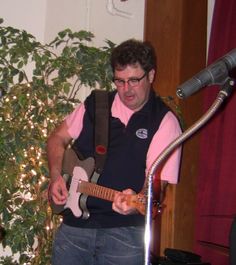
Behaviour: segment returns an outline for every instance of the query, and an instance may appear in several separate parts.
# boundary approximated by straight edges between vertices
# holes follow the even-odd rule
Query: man
[[[145,216],[139,213],[135,207],[127,201],[127,195],[139,193],[143,187],[147,171],[163,149],[181,133],[177,119],[169,109],[153,91],[152,84],[155,76],[156,60],[154,50],[149,44],[130,39],[115,47],[110,58],[114,76],[113,80],[117,90],[109,94],[110,107],[109,132],[109,141],[106,160],[102,173],[99,177],[98,184],[102,186],[111,188],[120,192],[115,194],[113,203],[104,200],[89,196],[87,202],[87,207],[91,216],[87,219],[75,217],[69,210],[63,217],[63,222],[56,234],[53,249],[52,265],[106,265],[110,264],[123,265],[140,265],[144,263],[144,232]],[[93,132],[94,128],[94,95],[92,92],[84,103],[78,106],[50,136],[47,145],[48,160],[51,179],[49,193],[55,204],[65,204],[68,197],[68,192],[61,174],[62,161],[64,152],[71,140],[76,138],[76,147],[84,157],[94,156]],[[162,182],[177,183],[180,155],[180,150],[176,150],[170,157],[163,167],[160,175]]]

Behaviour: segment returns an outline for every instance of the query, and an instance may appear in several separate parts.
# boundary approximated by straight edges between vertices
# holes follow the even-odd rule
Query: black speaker
[[[201,261],[201,256],[191,252],[178,249],[166,248],[164,252],[165,257],[160,257],[152,256],[151,261],[151,265],[212,265],[209,263],[205,263]]]
[[[166,248],[164,251],[165,256],[170,260],[174,262],[179,262],[184,264],[191,263],[201,263],[201,256],[191,252],[178,249]]]
[[[230,236],[229,241],[230,241],[229,244],[230,250],[229,254],[230,258],[230,265],[235,265],[236,263],[236,217],[235,217],[231,226]]]

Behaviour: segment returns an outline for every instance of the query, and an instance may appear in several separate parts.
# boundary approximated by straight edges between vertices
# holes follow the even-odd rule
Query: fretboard
[[[110,201],[114,202],[114,197],[116,193],[118,193],[120,192],[109,188],[97,185],[97,184],[81,180],[80,180],[77,191],[81,193],[85,193],[87,195]]]

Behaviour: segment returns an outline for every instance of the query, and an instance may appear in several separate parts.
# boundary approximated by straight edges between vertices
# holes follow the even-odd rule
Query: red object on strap
[[[96,148],[96,153],[103,155],[106,154],[107,150],[105,146],[101,145],[97,145]]]

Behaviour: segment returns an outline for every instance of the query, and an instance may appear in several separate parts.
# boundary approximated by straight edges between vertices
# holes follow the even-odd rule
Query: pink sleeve
[[[163,119],[158,130],[154,136],[149,147],[147,155],[146,165],[147,171],[151,167],[153,163],[159,155],[165,148],[168,145],[174,140],[181,134],[181,129],[177,120],[173,113],[168,112]],[[181,147],[178,147],[167,159],[164,163],[163,167],[161,171],[161,179],[170,182],[168,183],[176,184],[178,181],[179,167],[181,155]]]
[[[85,111],[85,108],[83,103],[81,103],[73,112],[66,117],[66,121],[68,128],[68,132],[73,139],[74,139],[78,138],[79,134],[80,134],[83,127],[83,119]]]

